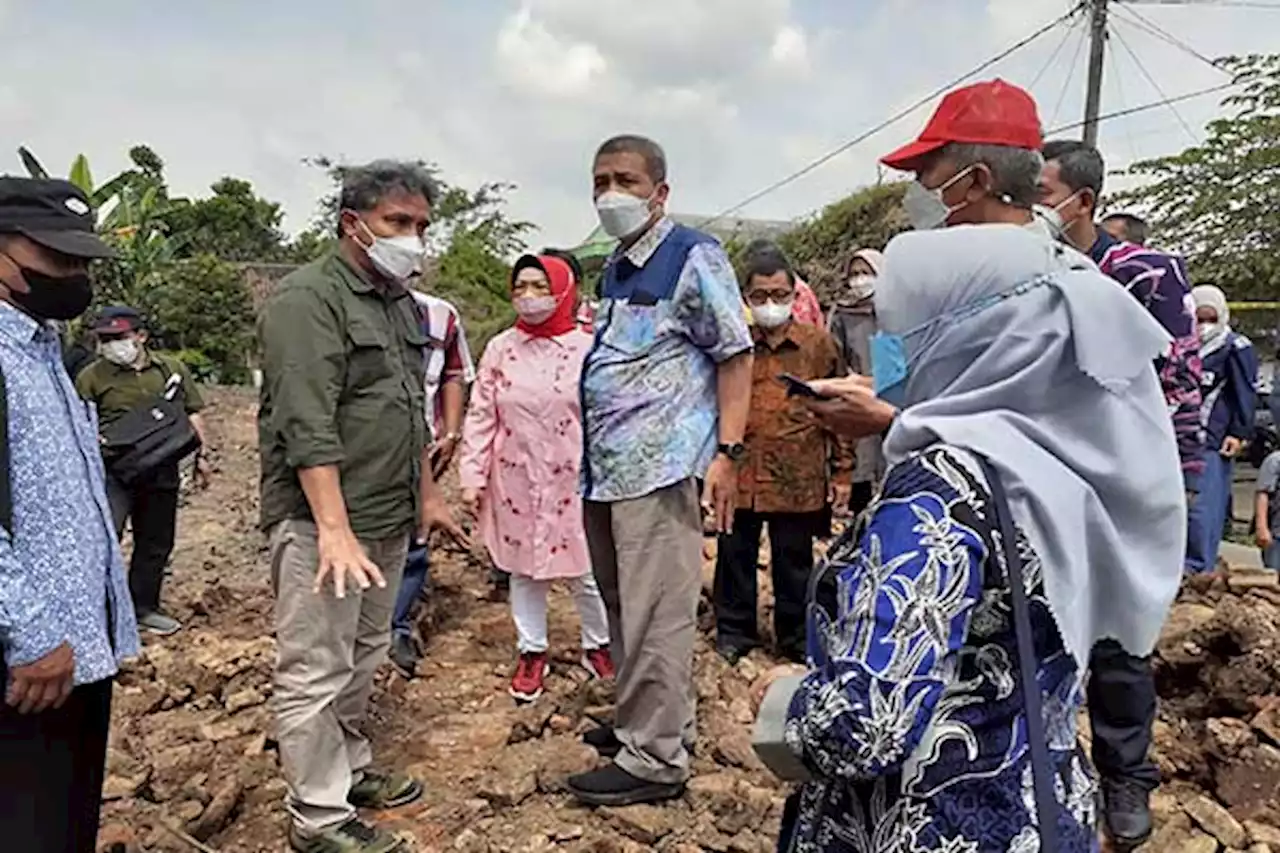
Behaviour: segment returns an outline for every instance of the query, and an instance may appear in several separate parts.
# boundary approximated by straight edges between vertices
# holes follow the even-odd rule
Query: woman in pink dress
[[[511,574],[510,601],[518,639],[519,659],[509,692],[519,701],[532,701],[541,695],[549,666],[547,630],[547,595],[553,580],[568,581],[582,622],[583,666],[597,678],[613,678],[606,610],[594,580],[582,520],[578,475],[583,446],[578,381],[592,337],[576,323],[576,286],[570,266],[559,257],[527,255],[514,264],[511,287],[512,301],[519,317],[518,324],[494,337],[483,352],[464,429],[459,467],[464,503],[478,522],[482,538],[496,566]]]

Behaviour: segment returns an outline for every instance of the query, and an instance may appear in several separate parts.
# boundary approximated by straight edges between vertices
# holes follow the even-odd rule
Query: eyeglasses
[[[776,304],[783,305],[789,304],[793,302],[795,297],[794,291],[768,290],[753,290],[747,296],[747,301],[753,305],[761,306],[769,302]]]

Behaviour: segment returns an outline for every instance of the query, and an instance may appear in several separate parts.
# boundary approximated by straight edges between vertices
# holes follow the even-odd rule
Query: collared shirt
[[[3,371],[6,390],[13,524],[13,536],[0,530],[0,641],[8,667],[25,666],[49,654],[65,641],[74,651],[76,685],[90,684],[114,676],[121,661],[138,653],[137,626],[106,494],[105,478],[93,408],[78,397],[65,370],[57,334],[7,303],[0,303],[0,367]]]
[[[1100,229],[1089,253],[1102,272],[1127,289],[1174,338],[1167,354],[1155,363],[1174,427],[1185,480],[1189,489],[1195,490],[1204,468],[1202,453],[1206,440],[1200,422],[1202,367],[1194,307],[1183,260],[1176,256],[1130,243],[1119,241]]]
[[[160,395],[171,377],[178,376],[181,381],[183,406],[187,414],[196,414],[204,408],[203,397],[185,365],[176,357],[148,351],[146,365],[139,368],[118,365],[104,358],[97,358],[76,377],[75,386],[81,396],[95,404],[98,415],[103,425],[109,424]]]
[[[407,533],[416,525],[422,452],[426,444],[424,364],[427,343],[414,302],[402,287],[377,289],[336,250],[285,278],[263,310],[258,331],[263,357],[263,381],[259,419],[262,484],[261,524],[265,530],[286,519],[313,518],[296,473],[301,468],[337,465],[351,530],[360,538],[383,539]]]
[[[839,443],[824,430],[798,397],[790,396],[778,376],[785,374],[806,380],[843,376],[845,371],[833,340],[826,331],[797,321],[790,323],[783,338],[773,347],[761,329],[754,327],[755,348],[751,405],[744,443],[748,452],[739,465],[738,507],[762,513],[802,513],[819,511],[827,504],[828,488],[835,464],[842,456]]]
[[[639,497],[689,478],[703,476],[716,452],[718,415],[717,365],[752,348],[752,340],[744,316],[744,306],[732,266],[722,248],[710,238],[685,229],[678,236],[694,240],[666,295],[653,301],[609,293],[607,283],[596,319],[596,340],[585,362],[582,384],[585,445],[582,477],[583,495],[589,500],[611,502]],[[656,267],[647,270],[677,227],[664,217],[623,254],[610,259],[610,265],[625,266],[632,279],[660,274]]]
[[[425,364],[425,402],[428,425],[435,440],[444,438],[443,408],[439,393],[441,386],[448,382],[459,382],[469,386],[476,380],[476,372],[459,313],[451,303],[434,295],[410,291],[421,310],[421,324],[428,341],[428,351]]]

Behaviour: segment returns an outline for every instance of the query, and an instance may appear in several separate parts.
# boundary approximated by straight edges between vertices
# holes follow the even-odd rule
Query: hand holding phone
[[[800,396],[818,400],[831,398],[816,391],[807,382],[789,374],[782,374],[777,377],[787,388],[787,396]]]

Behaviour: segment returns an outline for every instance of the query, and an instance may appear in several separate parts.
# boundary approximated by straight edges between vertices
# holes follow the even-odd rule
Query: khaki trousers
[[[382,571],[387,587],[364,590],[348,585],[344,599],[337,599],[330,581],[319,595],[312,591],[318,564],[317,530],[311,521],[286,520],[271,532],[270,555],[275,601],[277,660],[271,706],[275,718],[283,773],[289,789],[285,804],[300,834],[308,837],[343,823],[355,815],[355,809],[346,801],[350,790],[373,760],[369,742],[361,731],[377,668],[386,660],[394,602],[408,551],[408,535],[381,540],[360,541],[368,556]]]
[[[624,746],[615,763],[636,777],[660,784],[683,783],[689,776],[690,756],[686,745],[694,743],[696,698],[691,669],[697,629],[697,608],[701,587],[702,531],[697,484],[690,479],[636,499],[610,503],[584,502],[584,523],[595,575],[608,613],[612,653],[617,671],[616,734]]]

